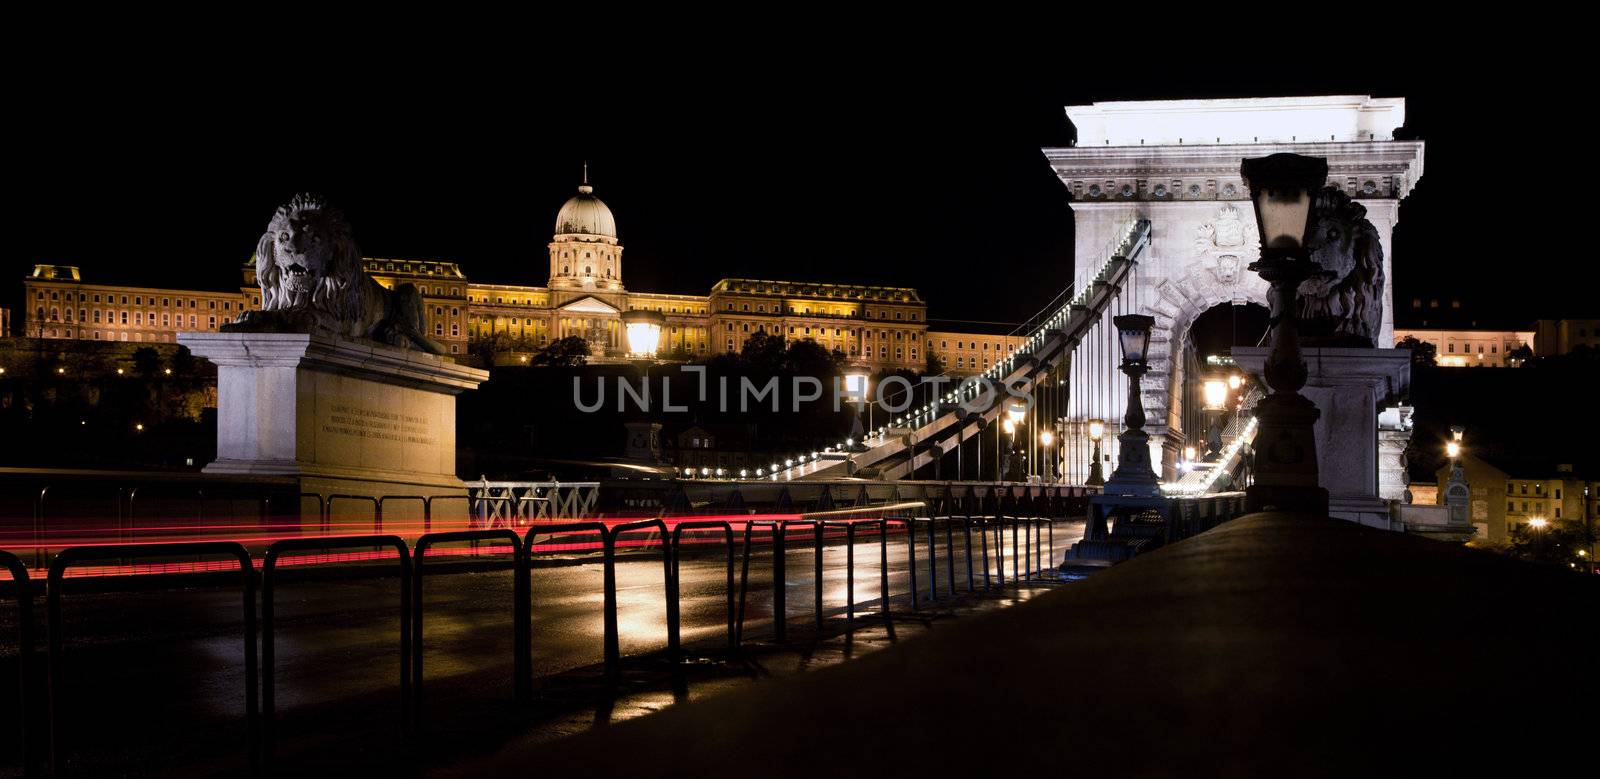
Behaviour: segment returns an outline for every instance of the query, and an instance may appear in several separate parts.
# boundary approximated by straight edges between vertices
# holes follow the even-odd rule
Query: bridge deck
[[[848,665],[681,707],[564,742],[562,749],[512,748],[461,773],[498,773],[534,764],[553,774],[711,776],[813,776],[841,769],[860,776],[1035,775],[1276,775],[1363,776],[1425,768],[1429,775],[1516,761],[1520,774],[1538,774],[1586,757],[1588,718],[1572,715],[1572,702],[1596,700],[1600,679],[1579,670],[1600,635],[1593,618],[1600,583],[1471,550],[1332,520],[1262,514],[1242,519],[1009,610],[950,625]],[[1535,749],[1507,731],[1535,731],[1547,748]],[[739,751],[739,761],[711,759],[710,746]]]

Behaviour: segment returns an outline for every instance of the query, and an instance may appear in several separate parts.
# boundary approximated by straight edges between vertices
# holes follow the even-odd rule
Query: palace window
[[[196,315],[192,314],[189,317],[189,324],[190,328],[197,328],[197,319]]]
[[[123,310],[120,314],[120,323],[124,325],[128,324],[128,312]]]
[[[208,329],[215,329],[217,325],[217,318],[214,316],[210,316],[208,319]]]

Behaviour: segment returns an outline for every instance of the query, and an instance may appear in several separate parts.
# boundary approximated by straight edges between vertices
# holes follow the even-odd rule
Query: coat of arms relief
[[[1220,284],[1233,284],[1237,281],[1240,271],[1259,257],[1259,239],[1257,227],[1253,219],[1244,219],[1232,203],[1223,205],[1215,219],[1201,224],[1197,229],[1195,241],[1195,256],[1206,269],[1210,271]]]

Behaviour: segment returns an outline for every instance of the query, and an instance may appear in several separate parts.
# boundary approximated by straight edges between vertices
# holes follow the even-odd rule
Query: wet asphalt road
[[[73,765],[86,774],[227,773],[245,767],[242,605],[236,590],[188,589],[68,595],[65,602],[63,717],[70,725]],[[592,698],[602,653],[602,566],[595,559],[536,566],[532,573],[533,666],[542,701],[531,714],[512,705],[512,576],[509,570],[460,570],[428,575],[425,594],[425,714],[443,752],[489,749],[581,698]],[[396,577],[312,580],[307,574],[280,584],[277,594],[276,728],[280,750],[323,766],[360,767],[378,750],[392,749],[399,726],[399,586]],[[634,663],[667,647],[661,562],[654,550],[619,559],[617,589],[621,650]],[[684,555],[681,577],[682,636],[691,654],[718,655],[727,642],[726,560],[715,546]],[[0,605],[0,693],[8,704],[0,716],[0,775],[17,769],[15,615],[12,601]],[[795,536],[785,555],[789,637],[802,639],[813,634],[814,566],[810,540]],[[771,549],[758,545],[751,558],[744,630],[747,641],[771,638],[773,610]],[[880,550],[874,534],[855,544],[857,614],[877,610]],[[846,547],[841,540],[824,547],[823,610],[832,617],[843,613],[846,600]],[[890,588],[897,614],[910,611],[910,578],[904,535],[889,539]],[[1058,523],[1055,532],[1055,564],[1083,531],[1080,523]],[[957,527],[954,536],[956,584],[966,590],[964,534]],[[938,589],[948,599],[948,560],[942,527],[938,537]],[[927,540],[918,534],[918,584],[927,607]],[[975,537],[976,580],[982,587],[981,548]],[[1009,531],[1005,536],[1008,577],[1014,562]],[[37,605],[41,664],[44,607]],[[29,708],[43,714],[43,696],[34,693]]]

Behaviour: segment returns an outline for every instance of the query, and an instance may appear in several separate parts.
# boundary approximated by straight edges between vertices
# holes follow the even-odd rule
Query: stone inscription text
[[[327,423],[321,427],[324,433],[424,445],[435,445],[436,439],[430,434],[428,420],[412,415],[366,409],[341,404],[333,406]]]

